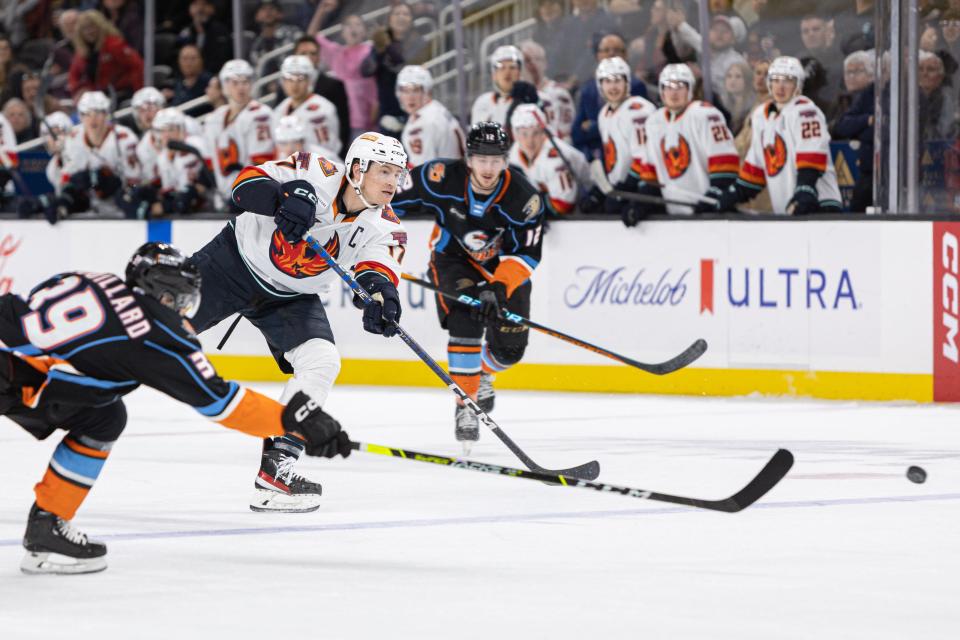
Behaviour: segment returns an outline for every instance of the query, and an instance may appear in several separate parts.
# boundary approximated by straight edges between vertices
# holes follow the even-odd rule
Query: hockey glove
[[[585,196],[580,201],[578,207],[582,213],[600,213],[604,211],[605,196],[601,190],[594,185]]]
[[[643,203],[635,200],[629,200],[623,199],[620,211],[621,218],[625,226],[629,228],[635,226],[648,216],[648,212]]]
[[[797,188],[787,207],[787,213],[795,215],[803,215],[813,213],[819,210],[819,201],[816,190],[810,186],[800,185]]]
[[[100,199],[105,199],[114,196],[123,186],[122,180],[107,167],[102,167],[91,174],[91,185]]]
[[[363,327],[368,332],[382,335],[389,338],[395,335],[397,330],[395,322],[399,322],[402,310],[398,291],[391,281],[381,274],[372,271],[364,273],[357,277],[358,283],[373,297],[373,302],[366,304],[355,295],[353,301],[355,306],[363,309]]]
[[[318,200],[313,186],[305,180],[293,180],[283,184],[281,188],[283,200],[274,218],[277,227],[288,241],[293,243],[301,240],[303,236],[314,224]]]
[[[743,199],[737,187],[736,183],[729,186],[721,195],[718,207],[718,211],[725,213],[736,212],[736,207]]]
[[[694,214],[719,212],[720,206],[724,193],[725,192],[716,186],[711,186],[704,195],[705,198],[710,198],[717,202],[712,203],[704,199],[699,200],[694,207]]]
[[[478,310],[478,319],[487,325],[495,324],[502,316],[502,309],[506,308],[508,298],[505,285],[501,282],[495,281],[482,286],[478,298],[481,304]]]
[[[308,455],[332,458],[339,454],[347,458],[352,451],[348,434],[343,431],[339,422],[324,412],[314,400],[302,391],[294,395],[283,410],[281,417],[282,426],[287,433],[305,441],[305,451]]]

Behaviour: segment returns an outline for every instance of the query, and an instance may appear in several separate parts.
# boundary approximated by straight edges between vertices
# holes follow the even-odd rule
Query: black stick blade
[[[599,461],[594,460],[587,463],[574,467],[568,469],[556,470],[545,469],[536,465],[531,466],[531,470],[536,473],[553,476],[562,476],[581,480],[592,481],[599,477],[600,469]]]
[[[641,369],[647,372],[657,375],[665,375],[686,367],[693,363],[698,359],[706,352],[708,345],[704,339],[700,338],[690,345],[687,349],[670,360],[657,364],[647,364],[632,360],[627,361],[628,364]]]

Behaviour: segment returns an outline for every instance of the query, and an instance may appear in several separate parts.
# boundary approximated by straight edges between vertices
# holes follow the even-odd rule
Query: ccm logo
[[[958,303],[958,294],[960,294],[960,283],[958,283],[958,274],[960,274],[960,244],[956,235],[945,231],[942,242],[942,264],[944,271],[941,284],[943,312],[942,320],[945,333],[942,349],[944,357],[955,363],[960,362],[960,352],[957,345],[957,334],[960,327]]]
[[[303,422],[309,415],[313,411],[319,408],[319,405],[311,398],[303,405],[296,410],[295,417],[296,422]]]
[[[318,203],[318,199],[315,193],[306,189],[301,187],[294,188],[294,194],[302,197],[307,199],[315,205],[319,204]]]

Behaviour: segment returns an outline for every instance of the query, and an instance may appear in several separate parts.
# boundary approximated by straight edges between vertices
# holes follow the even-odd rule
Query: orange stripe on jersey
[[[357,263],[354,268],[355,278],[364,272],[371,271],[375,271],[384,275],[392,282],[394,286],[398,286],[399,280],[395,273],[384,265],[380,263],[371,261],[362,261],[364,262]]]
[[[252,154],[250,160],[251,164],[258,165],[273,160],[275,156],[275,151],[271,150],[270,152],[261,154]]]
[[[739,156],[731,154],[729,155],[719,155],[708,158],[708,171],[711,173],[739,173]]]
[[[550,202],[553,209],[556,213],[561,214],[567,214],[571,212],[574,207],[574,203],[568,202],[558,199],[554,198],[550,198]]]
[[[238,392],[244,395],[229,414],[216,420],[225,427],[237,430],[247,434],[263,438],[284,435],[284,429],[281,422],[283,406],[276,401],[250,389],[243,388]]]
[[[248,166],[243,169],[238,176],[233,184],[232,188],[235,189],[241,184],[249,180],[257,178],[269,177],[264,171],[256,167]]]
[[[506,287],[508,297],[531,276],[532,270],[523,260],[504,255],[501,259],[494,273],[493,281],[503,283]]]
[[[17,153],[13,151],[9,151],[5,153],[7,153],[8,163],[12,168],[17,168],[19,165],[19,158]]]
[[[435,294],[437,303],[443,310],[445,314],[449,314],[450,310],[446,301],[439,293]],[[431,260],[429,264],[433,283],[434,284],[439,286],[440,281],[438,275],[434,262]]]
[[[820,153],[797,153],[796,161],[798,169],[814,169],[818,171],[825,171],[827,167],[827,158],[826,154]]]
[[[740,170],[739,176],[743,181],[762,186],[766,184],[766,178],[763,170],[753,165],[748,162],[744,162]]]
[[[499,192],[492,202],[498,203],[502,198],[508,190],[511,180],[511,172],[509,168],[504,170],[504,174],[502,186]]]
[[[657,175],[655,165],[644,163],[638,159],[634,159],[631,165],[630,170],[631,172],[640,177],[640,179],[646,182],[657,182]]]

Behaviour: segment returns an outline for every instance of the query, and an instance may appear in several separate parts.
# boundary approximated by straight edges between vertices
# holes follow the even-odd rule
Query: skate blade
[[[473,447],[474,441],[461,441],[463,456],[466,457],[470,455]]]
[[[321,496],[313,494],[292,495],[264,489],[255,489],[255,493],[250,502],[249,506],[252,511],[259,512],[304,513],[316,511],[319,509]]]
[[[94,558],[75,558],[51,552],[27,552],[20,566],[22,573],[33,575],[70,575],[100,572],[107,568],[106,557],[102,556]]]

